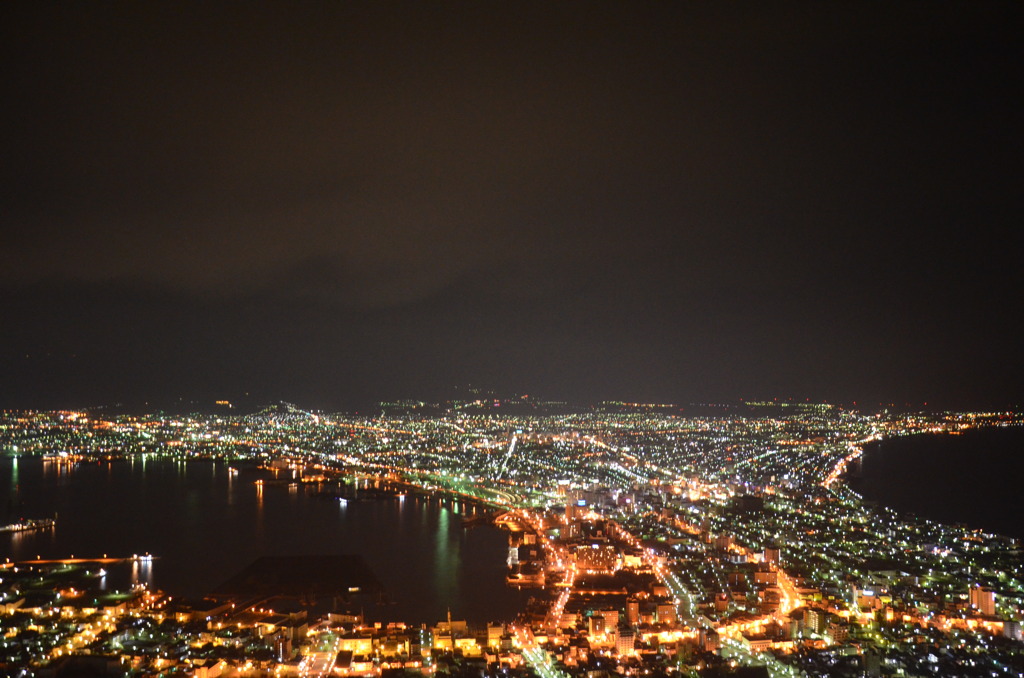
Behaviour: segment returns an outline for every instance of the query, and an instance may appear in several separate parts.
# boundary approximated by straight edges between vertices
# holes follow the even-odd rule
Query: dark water
[[[462,528],[461,520],[479,509],[464,502],[422,497],[388,497],[347,503],[313,497],[312,486],[254,485],[263,472],[242,469],[238,475],[231,475],[226,464],[210,462],[180,463],[155,459],[66,466],[25,458],[0,460],[0,513],[4,524],[19,516],[33,518],[59,516],[54,530],[23,533],[0,533],[0,557],[18,559],[117,556],[150,553],[160,557],[141,575],[157,588],[187,597],[203,595],[257,558],[266,555],[339,554],[361,554],[395,603],[367,615],[411,622],[433,622],[444,618],[450,606],[453,617],[470,621],[511,620],[522,607],[524,595],[504,585],[507,536],[494,527]]]
[[[921,435],[892,439],[868,447],[864,456],[862,477],[853,479],[852,486],[869,499],[903,512],[911,512],[920,516],[946,523],[962,523],[970,527],[1024,539],[1024,512],[1021,507],[1024,496],[1024,427],[1006,427],[965,432],[961,435]]]

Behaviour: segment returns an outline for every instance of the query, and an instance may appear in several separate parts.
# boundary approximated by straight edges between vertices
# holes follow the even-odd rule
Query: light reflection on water
[[[442,620],[450,606],[453,616],[474,621],[513,619],[528,595],[504,586],[507,535],[492,527],[462,528],[460,513],[472,513],[471,505],[412,494],[347,502],[314,496],[317,486],[278,484],[256,485],[256,478],[274,479],[274,475],[243,466],[235,475],[223,463],[207,462],[178,463],[157,458],[76,465],[47,464],[32,458],[0,459],[0,511],[7,507],[6,524],[12,516],[47,517],[59,513],[56,529],[34,532],[0,534],[0,556],[18,560],[45,558],[117,556],[150,553],[160,557],[131,576],[176,595],[198,596],[210,590],[262,555],[358,553],[363,556],[396,604],[381,609],[388,618],[416,623]]]

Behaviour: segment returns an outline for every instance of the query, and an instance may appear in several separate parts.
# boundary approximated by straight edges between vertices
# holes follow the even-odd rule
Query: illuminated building
[[[635,638],[634,631],[630,628],[619,628],[618,635],[616,642],[616,647],[617,653],[621,656],[627,656],[635,653]]]
[[[995,616],[995,594],[991,589],[984,587],[977,586],[970,589],[970,606],[984,616]]]

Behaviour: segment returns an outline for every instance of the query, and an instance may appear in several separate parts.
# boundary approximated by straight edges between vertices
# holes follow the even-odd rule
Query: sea
[[[525,607],[528,593],[505,585],[508,535],[490,524],[464,528],[463,520],[485,509],[475,504],[450,498],[413,494],[379,493],[360,500],[343,502],[308,484],[256,483],[269,477],[266,471],[211,461],[180,462],[145,456],[123,461],[61,464],[28,457],[0,459],[0,511],[4,525],[18,518],[56,518],[56,527],[32,532],[0,533],[0,562],[45,559],[154,556],[153,562],[132,573],[152,587],[185,598],[200,598],[262,556],[359,554],[382,584],[387,604],[365,610],[368,620],[433,623],[451,616],[474,623],[510,621]]]
[[[893,438],[866,446],[861,473],[851,479],[851,486],[867,499],[900,511],[944,523],[955,524],[1024,540],[1024,426],[970,430],[958,435],[946,434],[923,434]]]

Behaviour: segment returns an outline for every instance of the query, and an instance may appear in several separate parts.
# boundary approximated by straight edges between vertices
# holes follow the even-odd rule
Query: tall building
[[[635,635],[632,628],[624,627],[619,629],[616,645],[617,653],[621,656],[632,656],[635,652]]]
[[[626,605],[626,610],[627,620],[629,624],[634,626],[638,624],[640,619],[639,602],[636,598],[628,598]]]
[[[970,606],[983,616],[995,616],[995,592],[986,587],[974,586],[970,588]]]
[[[822,634],[825,630],[827,617],[825,611],[817,608],[809,607],[804,610],[804,629],[806,631],[818,634]]]

